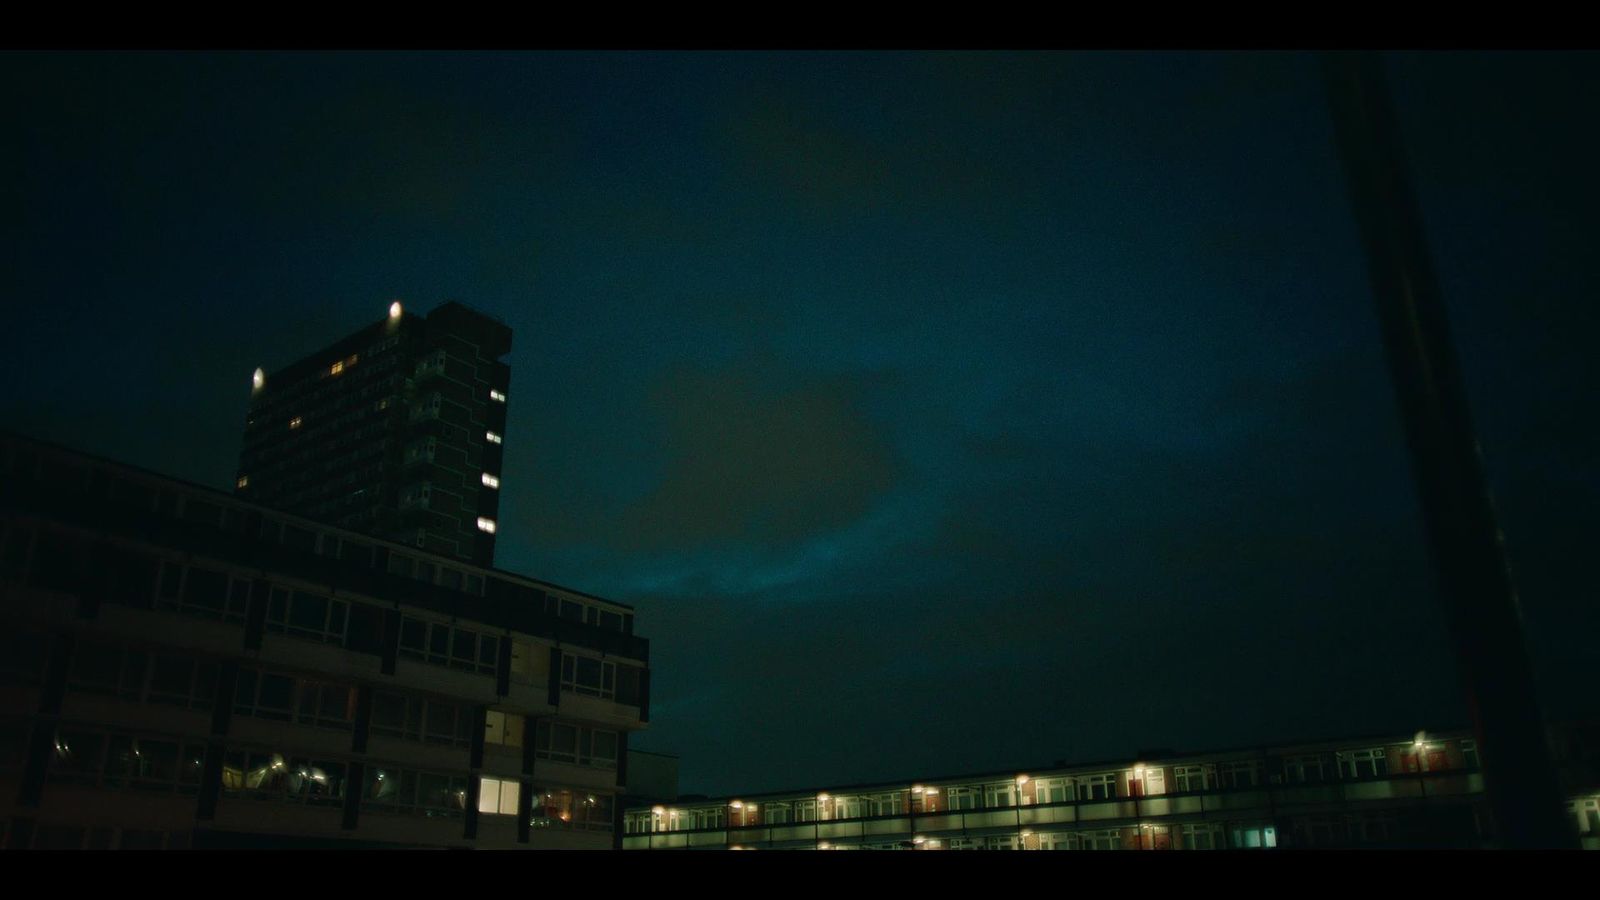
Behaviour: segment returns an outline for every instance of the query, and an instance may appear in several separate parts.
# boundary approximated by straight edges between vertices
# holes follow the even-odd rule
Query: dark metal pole
[[[1369,274],[1418,489],[1442,606],[1453,637],[1481,751],[1485,786],[1500,846],[1511,848],[1577,848],[1575,836],[1567,826],[1523,635],[1522,618],[1488,490],[1459,367],[1449,335],[1445,309],[1426,243],[1379,55],[1364,53],[1326,53],[1323,60],[1337,143],[1369,265]]]

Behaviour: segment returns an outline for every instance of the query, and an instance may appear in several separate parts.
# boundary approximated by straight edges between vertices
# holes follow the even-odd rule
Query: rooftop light
[[[264,371],[259,367],[254,370],[252,377],[252,385],[254,390],[259,390],[264,386],[265,376]]]
[[[402,305],[398,300],[391,303],[389,310],[389,317],[392,319],[398,319],[401,315],[403,310]]]

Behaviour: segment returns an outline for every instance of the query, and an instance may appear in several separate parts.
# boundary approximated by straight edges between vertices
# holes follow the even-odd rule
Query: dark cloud
[[[875,499],[895,484],[898,466],[888,440],[863,412],[860,387],[845,378],[793,381],[760,364],[717,370],[687,366],[668,371],[651,390],[651,406],[661,419],[666,462],[660,485],[624,515],[618,537],[645,549],[702,548],[711,542],[756,543],[799,540],[846,525],[862,516]]]

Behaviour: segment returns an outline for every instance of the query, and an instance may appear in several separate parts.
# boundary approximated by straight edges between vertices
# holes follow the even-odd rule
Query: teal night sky
[[[731,793],[1108,758],[1156,747],[1202,748],[1466,723],[1432,586],[1410,472],[1313,54],[913,53],[78,55],[8,53],[0,61],[6,171],[0,425],[224,489],[232,485],[252,369],[272,369],[382,316],[395,297],[419,312],[452,298],[502,318],[515,330],[499,565],[635,605],[655,666],[652,724],[633,746],[680,755],[684,791]],[[1600,532],[1595,209],[1600,209],[1599,56],[1549,53],[1390,56],[1392,79],[1550,713],[1591,715],[1600,615],[1592,553]]]

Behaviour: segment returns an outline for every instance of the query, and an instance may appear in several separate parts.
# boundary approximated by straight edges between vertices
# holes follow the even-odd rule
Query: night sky
[[[653,640],[653,722],[632,746],[680,755],[684,792],[733,793],[1130,757],[1143,748],[1199,749],[1465,723],[1368,285],[1312,54],[592,54],[12,55],[0,59],[6,173],[0,425],[227,490],[232,484],[253,368],[274,369],[382,317],[393,298],[420,312],[452,298],[502,318],[515,330],[498,565],[637,606],[639,632]],[[1600,434],[1596,422],[1599,55],[1433,54],[1389,56],[1396,101],[1519,588],[1547,713],[1591,716],[1600,618],[1593,550],[1600,535]]]

